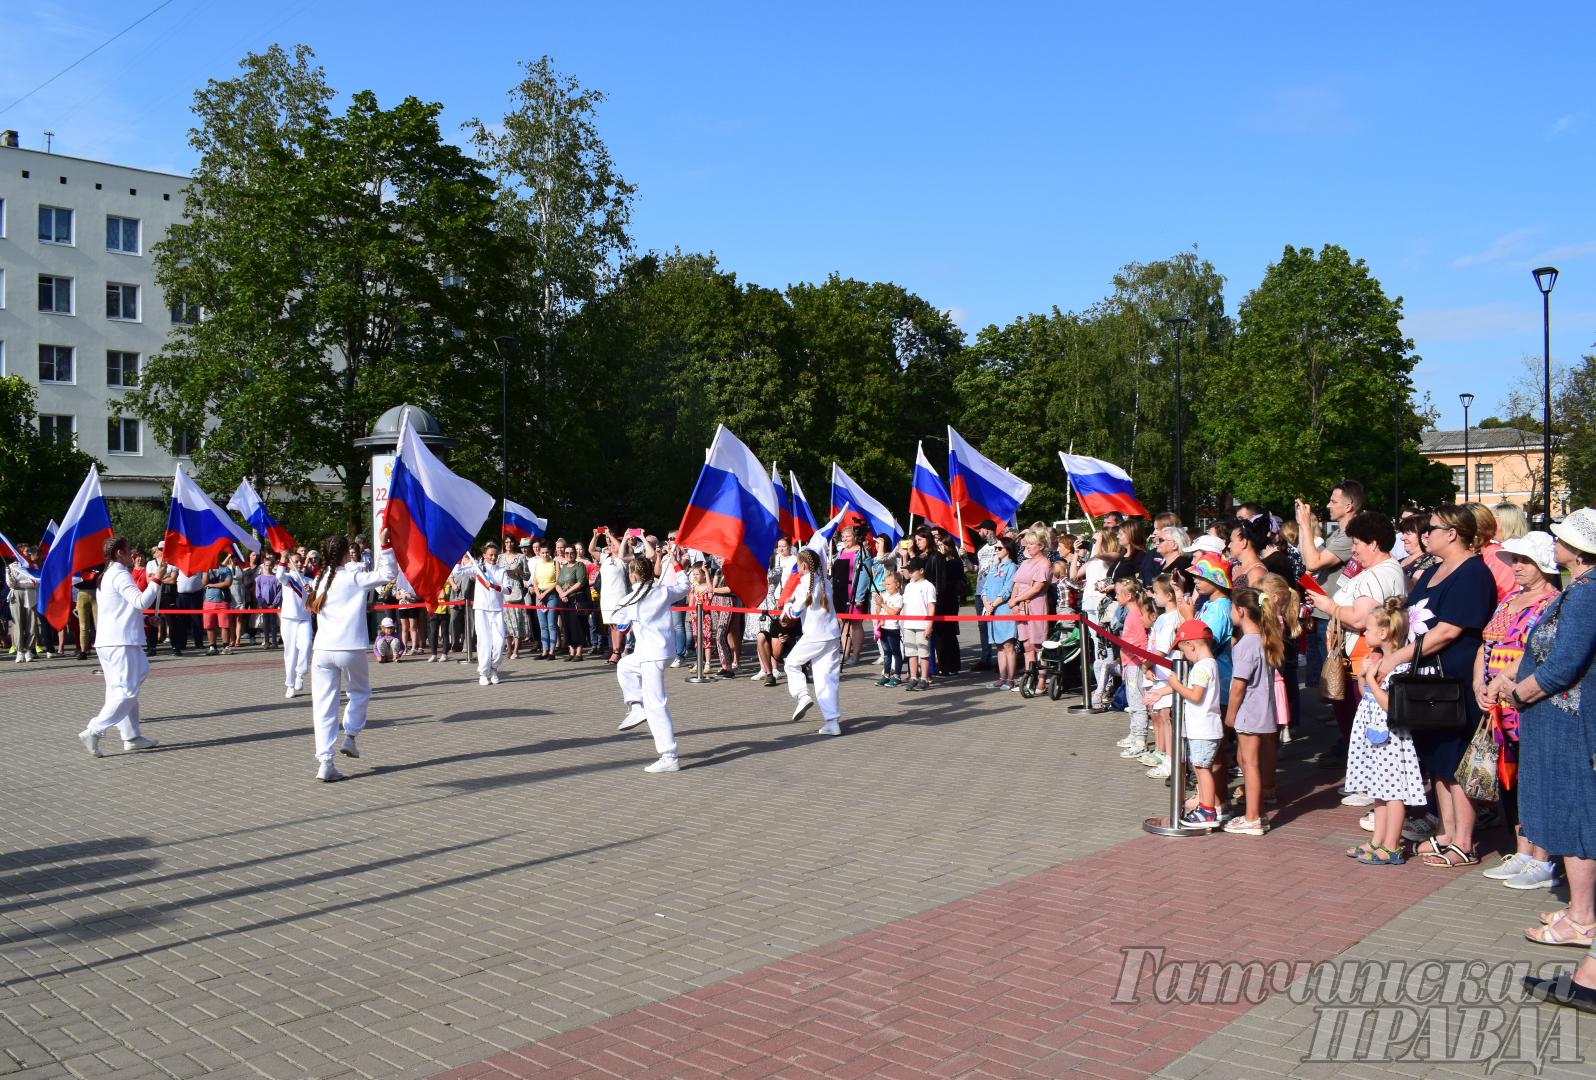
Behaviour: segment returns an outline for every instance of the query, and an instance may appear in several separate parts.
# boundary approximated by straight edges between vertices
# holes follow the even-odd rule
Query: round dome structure
[[[435,449],[444,449],[456,446],[459,440],[444,436],[436,419],[426,410],[418,406],[404,404],[389,409],[379,417],[368,436],[355,440],[355,446],[376,452],[391,451],[397,445],[400,427],[404,413],[408,408],[411,425],[424,444]]]

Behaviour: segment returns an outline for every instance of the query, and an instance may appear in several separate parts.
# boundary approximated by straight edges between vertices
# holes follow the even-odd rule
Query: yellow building
[[[1539,433],[1506,427],[1470,428],[1467,433],[1468,499],[1489,504],[1505,501],[1523,507],[1533,499],[1538,503],[1543,489],[1543,443]],[[1465,501],[1465,443],[1463,430],[1425,431],[1421,436],[1420,451],[1424,457],[1450,467],[1457,490],[1456,501]],[[1567,491],[1560,489],[1553,493],[1553,517],[1560,517],[1569,512]],[[1561,465],[1554,460],[1554,474]]]

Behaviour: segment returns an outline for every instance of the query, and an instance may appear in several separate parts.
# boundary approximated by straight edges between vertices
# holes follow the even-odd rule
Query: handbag
[[[1389,726],[1411,732],[1455,732],[1465,728],[1467,721],[1466,694],[1470,693],[1463,680],[1442,675],[1438,658],[1428,658],[1433,662],[1426,668],[1413,667],[1407,672],[1391,677],[1389,687]],[[1415,640],[1414,655],[1422,657],[1423,634]]]
[[[1455,778],[1469,799],[1484,802],[1494,802],[1499,796],[1498,770],[1499,750],[1493,735],[1491,716],[1482,719],[1455,773]]]
[[[1326,635],[1326,657],[1318,679],[1318,690],[1321,701],[1327,703],[1344,701],[1347,694],[1348,669],[1344,651],[1344,632],[1338,620],[1331,618]]]

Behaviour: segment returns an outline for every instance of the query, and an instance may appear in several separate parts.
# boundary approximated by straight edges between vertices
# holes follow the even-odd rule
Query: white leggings
[[[120,646],[96,647],[96,653],[105,679],[105,702],[99,714],[89,722],[87,729],[96,736],[116,726],[124,741],[131,741],[140,735],[139,694],[141,686],[149,671],[149,664],[142,647]]]
[[[626,706],[642,705],[657,753],[663,756],[675,756],[678,751],[664,686],[665,660],[650,661],[636,659],[634,655],[629,654],[622,657],[616,666],[618,680]]]
[[[501,666],[505,644],[505,620],[503,611],[474,608],[473,612],[479,676],[486,677],[492,675]]]
[[[784,666],[790,695],[797,701],[810,694],[809,687],[802,670],[803,665],[810,664],[814,678],[814,699],[819,707],[823,720],[829,723],[839,718],[838,685],[841,654],[839,639],[834,638],[817,640],[804,635],[784,658]]]
[[[282,619],[280,623],[286,687],[301,688],[309,668],[312,642],[311,622],[307,619]]]
[[[338,701],[341,680],[346,679],[350,697],[345,709],[342,728],[350,736],[357,735],[365,726],[370,695],[369,654],[364,650],[319,650],[314,652],[310,671],[317,761],[324,763],[332,762],[339,734]]]

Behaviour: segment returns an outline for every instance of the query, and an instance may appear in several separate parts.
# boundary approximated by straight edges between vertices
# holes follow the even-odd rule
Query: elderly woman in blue
[[[1007,615],[1012,612],[1008,602],[1013,590],[1013,582],[1018,568],[1017,549],[1012,537],[1004,536],[995,539],[996,561],[982,579],[979,596],[980,613],[984,615]],[[987,689],[1009,690],[1015,687],[1017,624],[1013,621],[1001,621],[987,624],[987,639],[996,651],[998,679],[985,685]]]
[[[1518,707],[1520,731],[1520,807],[1524,836],[1564,861],[1569,890],[1569,907],[1541,917],[1542,925],[1525,931],[1528,940],[1546,945],[1583,946],[1592,950],[1573,971],[1553,978],[1525,977],[1524,984],[1533,996],[1596,1013],[1596,833],[1596,683],[1583,694],[1596,651],[1596,512],[1584,507],[1553,527],[1558,561],[1572,575],[1568,587],[1549,604],[1529,634],[1516,682],[1501,674],[1487,691]]]

